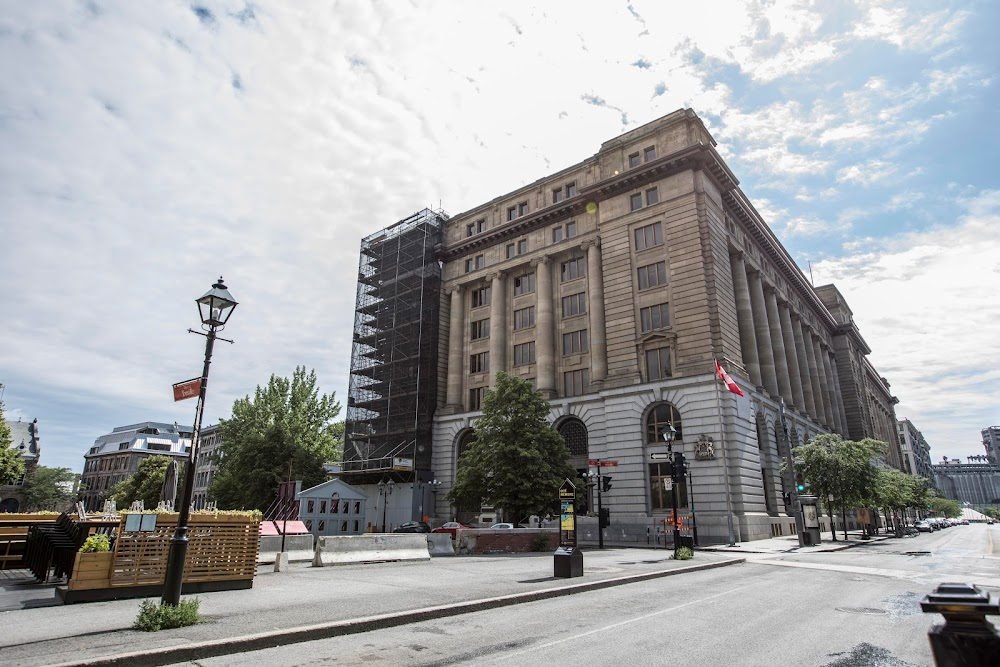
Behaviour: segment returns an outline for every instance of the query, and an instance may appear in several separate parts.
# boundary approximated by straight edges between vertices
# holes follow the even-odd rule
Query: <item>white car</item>
[[[495,523],[489,527],[489,530],[512,529],[514,528],[513,524],[509,523]]]

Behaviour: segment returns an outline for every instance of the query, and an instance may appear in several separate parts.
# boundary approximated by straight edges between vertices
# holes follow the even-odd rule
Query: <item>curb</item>
[[[60,663],[51,667],[98,667],[102,666],[135,667],[160,666],[282,646],[365,632],[413,623],[548,599],[681,574],[719,568],[747,562],[742,557],[724,561],[640,574],[504,596],[346,620],[188,644],[146,651],[139,651],[78,661]]]
[[[868,540],[860,541],[851,541],[846,544],[827,547],[819,550],[802,551],[803,547],[792,547],[775,551],[768,550],[764,551],[758,550],[740,548],[738,552],[726,547],[701,547],[696,550],[701,551],[729,554],[784,554],[793,553],[797,554],[804,553],[825,553],[841,551],[861,546],[865,546],[886,541],[891,538],[881,536],[877,536]],[[833,544],[829,542],[826,544]]]

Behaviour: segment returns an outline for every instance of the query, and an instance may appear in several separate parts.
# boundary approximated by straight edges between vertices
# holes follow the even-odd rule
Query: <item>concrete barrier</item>
[[[426,534],[403,534],[370,534],[343,536],[330,536],[320,537],[316,544],[313,565],[317,567],[342,564],[370,562],[382,562],[412,560],[429,560],[430,556]]]
[[[306,535],[285,535],[285,550],[289,555],[289,562],[295,562],[312,561],[314,557],[313,536],[306,533]],[[281,550],[282,536],[260,536],[260,547],[257,559],[257,564],[270,564],[275,562],[277,553]]]
[[[428,550],[431,556],[455,556],[454,544],[449,533],[429,533],[425,535],[427,542]]]

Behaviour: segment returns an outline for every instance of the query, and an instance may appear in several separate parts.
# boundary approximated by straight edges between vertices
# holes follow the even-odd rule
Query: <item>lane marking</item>
[[[526,648],[524,650],[499,656],[498,659],[503,660],[536,650],[549,648],[569,641],[573,641],[590,635],[625,626],[630,624],[684,608],[692,605],[699,604],[749,588],[763,585],[764,582],[743,586],[696,600],[691,601],[634,618],[622,621],[554,641]]]
[[[970,576],[978,576],[972,583],[993,588],[1000,588],[1000,578],[993,576],[980,576],[976,573],[962,574],[952,574],[937,572],[916,572],[896,569],[841,565],[772,560],[754,560],[756,564],[846,573],[887,577],[900,579],[917,583],[953,581],[965,581]]]

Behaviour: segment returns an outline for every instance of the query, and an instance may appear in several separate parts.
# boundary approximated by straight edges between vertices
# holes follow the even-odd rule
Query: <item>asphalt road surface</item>
[[[443,666],[452,665],[571,665],[578,667],[602,665],[766,666],[901,667],[933,664],[926,631],[942,617],[920,612],[919,601],[943,581],[966,581],[1000,593],[1000,560],[993,547],[1000,549],[1000,526],[971,525],[837,552],[750,556],[746,564],[606,589],[598,591],[361,634],[198,661],[204,667],[231,665]]]

